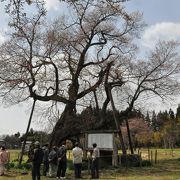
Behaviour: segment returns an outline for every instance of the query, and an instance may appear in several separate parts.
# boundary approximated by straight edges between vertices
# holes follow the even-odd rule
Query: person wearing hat
[[[57,176],[55,177],[58,179],[65,179],[65,177],[67,166],[67,158],[66,154],[67,154],[66,142],[64,142],[66,141],[62,142],[60,147],[59,148],[57,152],[58,162]]]
[[[40,147],[40,144],[37,140],[34,144],[35,148],[34,150],[34,154],[32,160],[32,180],[40,180],[40,167],[43,159],[43,155],[44,155],[43,151]]]
[[[58,162],[57,157],[57,147],[55,146],[53,146],[50,151],[48,158],[49,164],[49,177],[55,177],[57,172],[57,160]]]
[[[49,168],[49,159],[48,161],[49,153],[49,144],[44,144],[42,149],[43,149],[44,154],[43,159],[43,175],[46,176],[47,176],[47,175]]]
[[[95,143],[93,143],[93,147],[92,160],[91,174],[92,178],[94,178],[98,179],[99,177],[99,164],[100,152],[98,147],[97,149],[97,144]]]
[[[72,150],[73,160],[75,174],[75,178],[81,178],[82,161],[83,156],[83,152],[81,148],[79,147],[79,143],[77,142],[76,141],[75,146]]]

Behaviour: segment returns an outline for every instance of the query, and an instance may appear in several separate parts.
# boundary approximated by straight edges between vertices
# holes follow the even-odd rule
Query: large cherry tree
[[[132,42],[139,32],[142,27],[141,18],[141,14],[137,12],[127,13],[121,1],[112,1],[108,0],[100,1],[81,0],[77,1],[68,1],[67,8],[71,14],[57,19],[51,24],[45,22],[45,16],[47,12],[44,8],[44,2],[37,0],[29,2],[22,0],[8,0],[7,12],[10,16],[10,21],[11,33],[8,40],[0,47],[0,63],[2,68],[0,72],[1,86],[1,96],[6,100],[16,103],[31,98],[37,101],[50,101],[63,104],[64,109],[53,130],[51,144],[59,144],[59,142],[68,137],[79,133],[80,129],[76,115],[76,103],[81,100],[90,93],[94,92],[102,83],[109,67],[113,64],[121,64],[120,60],[125,59],[136,49]],[[32,11],[28,10],[32,7]]]

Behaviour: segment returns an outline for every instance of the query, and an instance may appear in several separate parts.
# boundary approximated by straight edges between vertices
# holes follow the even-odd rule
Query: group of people
[[[3,145],[0,149],[0,176],[3,176],[5,172],[6,167],[9,162],[10,158],[10,154],[8,150],[6,150],[6,149]]]
[[[36,141],[33,146],[32,151],[30,151],[29,156],[30,161],[32,161],[32,180],[40,180],[40,169],[42,162],[43,164],[43,174],[44,176],[55,177],[58,179],[65,179],[65,175],[67,166],[67,161],[66,152],[67,152],[65,144],[63,144],[59,147],[53,146],[50,150],[47,143],[41,148],[39,143],[40,142]]]
[[[65,179],[66,172],[67,166],[67,151],[66,144],[62,143],[60,147],[53,146],[50,150],[48,144],[44,145],[41,149],[39,142],[35,142],[34,146],[34,150],[32,158],[32,179],[35,180],[40,180],[40,167],[42,162],[43,164],[43,174],[44,176],[55,177],[58,179]],[[83,151],[79,144],[80,143],[75,143],[75,147],[72,150],[72,154],[74,169],[74,174],[75,178],[82,178],[81,172],[82,168],[83,155]],[[93,146],[92,158],[91,169],[91,174],[92,178],[99,178],[99,159],[100,155],[99,150],[96,143],[94,143]]]

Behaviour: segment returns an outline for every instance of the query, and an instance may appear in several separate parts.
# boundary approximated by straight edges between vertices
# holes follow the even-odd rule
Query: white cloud
[[[156,43],[160,40],[180,40],[180,23],[164,22],[163,22],[151,26],[146,29],[142,37],[142,45],[148,48],[153,48]]]
[[[58,0],[45,0],[46,4],[46,7],[49,11],[50,9],[54,10],[58,10],[58,5],[59,7],[60,1]]]

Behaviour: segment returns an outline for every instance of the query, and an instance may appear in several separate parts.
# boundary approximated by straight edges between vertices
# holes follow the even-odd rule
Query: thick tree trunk
[[[80,133],[81,129],[81,124],[78,123],[78,119],[77,118],[75,110],[74,112],[75,104],[74,102],[67,104],[61,116],[57,122],[53,130],[50,143],[50,146],[57,145],[59,145],[62,141],[67,139],[69,137],[75,136]]]
[[[96,91],[94,91],[94,96],[96,105],[96,109],[98,116],[97,118],[98,120],[94,127],[94,129],[98,129],[100,128],[105,124],[107,119],[106,118],[106,112],[108,104],[110,101],[108,94],[107,93],[107,97],[103,104],[102,109],[99,108],[98,97],[97,99]]]

